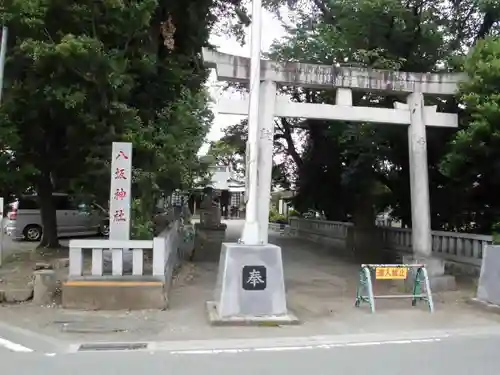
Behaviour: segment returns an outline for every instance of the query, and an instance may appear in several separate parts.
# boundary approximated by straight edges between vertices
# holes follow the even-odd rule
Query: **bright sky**
[[[261,49],[263,52],[267,52],[269,48],[274,40],[282,38],[286,33],[279,20],[274,15],[263,9],[262,22],[263,23]],[[236,55],[250,57],[250,31],[248,27],[246,31],[245,45],[241,46],[234,38],[228,38],[214,35],[210,38],[210,42],[218,47],[220,52]],[[210,132],[207,137],[208,141],[219,140],[223,134],[222,131],[225,127],[239,122],[244,117],[231,115],[219,115],[214,104],[213,109],[215,117],[213,125]],[[212,71],[208,83],[213,100],[216,104],[217,99],[221,94],[221,90],[217,84],[215,73]],[[199,154],[204,155],[208,150],[208,144],[205,144],[200,150]]]

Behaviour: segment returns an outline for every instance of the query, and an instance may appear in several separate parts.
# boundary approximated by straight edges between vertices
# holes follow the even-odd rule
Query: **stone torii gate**
[[[441,74],[398,72],[288,62],[280,63],[261,59],[261,72],[259,118],[260,135],[258,165],[258,214],[260,243],[267,244],[268,238],[268,219],[273,149],[274,117],[285,117],[353,121],[408,125],[412,223],[412,244],[413,252],[412,261],[426,262],[431,280],[444,279],[449,286],[449,280],[444,275],[444,263],[432,257],[432,241],[430,223],[430,209],[426,133],[426,126],[458,127],[457,115],[437,112],[437,106],[424,106],[424,94],[435,95],[453,95],[457,90],[457,83],[465,78],[462,74]],[[204,48],[203,55],[206,66],[216,69],[218,80],[234,82],[248,82],[250,77],[250,59],[216,52]],[[319,89],[337,89],[335,105],[324,104],[294,103],[285,98],[276,95],[278,85],[296,86]],[[407,103],[395,103],[394,109],[352,106],[352,90],[368,92],[378,91],[384,93],[408,94]],[[219,100],[218,112],[223,114],[248,115],[249,100],[224,99]],[[269,311],[269,315],[274,315],[274,311]]]

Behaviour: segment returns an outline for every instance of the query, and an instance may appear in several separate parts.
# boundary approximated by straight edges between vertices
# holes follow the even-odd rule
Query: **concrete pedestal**
[[[442,259],[434,257],[423,257],[412,254],[413,255],[404,255],[402,259],[402,264],[425,264],[428,274],[431,290],[433,292],[456,290],[456,281],[454,275],[445,275],[445,263]],[[407,281],[413,285],[416,269],[412,269],[410,268]]]
[[[482,262],[477,292],[477,300],[489,304],[500,306],[500,246],[496,245],[487,245],[483,250]]]
[[[166,284],[164,279],[151,276],[103,277],[93,277],[89,276],[76,280],[69,280],[62,285],[62,306],[66,309],[89,310],[136,310],[157,309],[162,310],[168,307]]]
[[[57,283],[55,271],[51,270],[39,270],[34,273],[34,284],[33,303],[37,305],[43,305],[52,304],[56,290],[56,285]]]
[[[220,256],[219,267],[213,301],[206,302],[210,322],[215,325],[271,325],[298,324],[298,320],[294,315],[289,313],[287,309],[281,248],[273,244],[259,245],[247,245],[235,243],[223,243]]]
[[[196,223],[195,226],[194,249],[191,258],[192,261],[206,261],[217,262],[220,258],[221,247],[224,240],[227,227],[226,224],[221,223],[213,225],[209,225],[202,223]]]

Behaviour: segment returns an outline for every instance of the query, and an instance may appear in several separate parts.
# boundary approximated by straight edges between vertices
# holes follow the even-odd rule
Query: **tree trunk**
[[[373,197],[368,195],[359,198],[353,213],[353,222],[354,224],[352,242],[353,243],[355,259],[361,263],[379,263],[383,260],[381,244],[378,232],[375,223],[375,212],[373,202]]]
[[[43,231],[41,241],[38,248],[56,248],[60,247],[57,234],[57,225],[56,208],[52,197],[53,191],[53,187],[50,175],[51,174],[44,171],[41,174],[38,181],[38,194],[41,210],[41,215]]]

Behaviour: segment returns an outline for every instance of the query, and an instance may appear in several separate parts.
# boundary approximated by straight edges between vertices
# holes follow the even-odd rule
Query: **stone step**
[[[154,309],[165,309],[168,303],[165,282],[157,278],[149,277],[133,278],[135,277],[88,277],[80,279],[70,280],[62,284],[62,302],[63,308],[85,310],[131,310]]]

